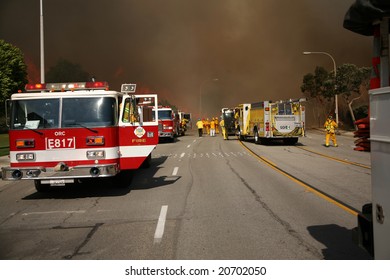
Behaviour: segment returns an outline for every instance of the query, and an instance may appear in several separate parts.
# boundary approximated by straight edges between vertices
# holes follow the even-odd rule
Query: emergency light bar
[[[107,90],[108,88],[108,83],[106,82],[74,82],[70,83],[48,83],[44,84],[40,83],[36,84],[27,84],[25,87],[26,91],[64,91],[85,90],[99,90],[97,89]]]

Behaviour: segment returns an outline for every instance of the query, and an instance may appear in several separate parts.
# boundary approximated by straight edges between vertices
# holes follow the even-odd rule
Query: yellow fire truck
[[[286,144],[296,144],[298,141],[298,137],[304,136],[305,114],[305,110],[302,104],[306,99],[302,98],[300,99],[273,102],[271,101],[264,101],[253,103],[240,104],[235,109],[235,114],[237,125],[237,129],[236,133],[240,140],[245,140],[253,137],[256,144],[260,143],[264,144],[277,139],[281,140]]]

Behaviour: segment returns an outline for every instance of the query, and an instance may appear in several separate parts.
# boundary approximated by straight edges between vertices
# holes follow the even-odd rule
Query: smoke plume
[[[324,51],[332,54],[338,64],[353,63],[359,66],[369,66],[371,58],[371,38],[359,36],[342,28],[344,14],[354,1],[324,0],[300,0],[294,1],[268,0],[128,0],[44,0],[45,69],[49,69],[61,58],[81,65],[83,69],[100,80],[107,80],[113,89],[119,90],[121,83],[130,82],[158,93],[163,91],[165,99],[183,110],[197,115],[201,106],[203,113],[209,117],[216,116],[221,107],[231,107],[241,103],[301,97],[300,87],[303,76],[319,65],[332,71],[333,63],[327,56],[313,55],[303,56],[302,51]],[[39,46],[39,0],[0,0],[0,37],[22,49],[29,61],[39,68],[40,59]]]

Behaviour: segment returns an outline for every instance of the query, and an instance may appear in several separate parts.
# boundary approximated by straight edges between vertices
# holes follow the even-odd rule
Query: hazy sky
[[[371,66],[372,38],[358,35],[342,28],[344,16],[347,10],[356,0],[135,0],[44,0],[45,50],[45,65],[46,71],[61,58],[81,65],[83,69],[101,80],[107,80],[113,90],[119,90],[121,83],[137,83],[138,87],[148,88],[173,104],[186,111],[198,113],[202,93],[202,110],[210,116],[216,115],[220,108],[234,106],[241,103],[301,97],[300,86],[304,75],[313,71],[317,65],[333,70],[333,64],[329,57],[322,55],[303,56],[302,51],[322,51],[330,53],[335,59],[337,64],[352,63],[361,66]],[[37,83],[40,79],[39,0],[0,0],[0,38],[19,47],[24,53],[29,66],[30,79]],[[218,82],[211,82],[215,78],[219,78]]]

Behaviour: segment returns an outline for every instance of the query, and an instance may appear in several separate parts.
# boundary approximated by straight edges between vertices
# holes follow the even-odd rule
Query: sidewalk
[[[340,129],[338,130],[339,134],[337,135],[346,136],[354,137],[354,132],[352,131],[342,130]],[[308,130],[315,130],[321,132],[325,134],[325,130],[321,128],[320,128],[313,127]]]

